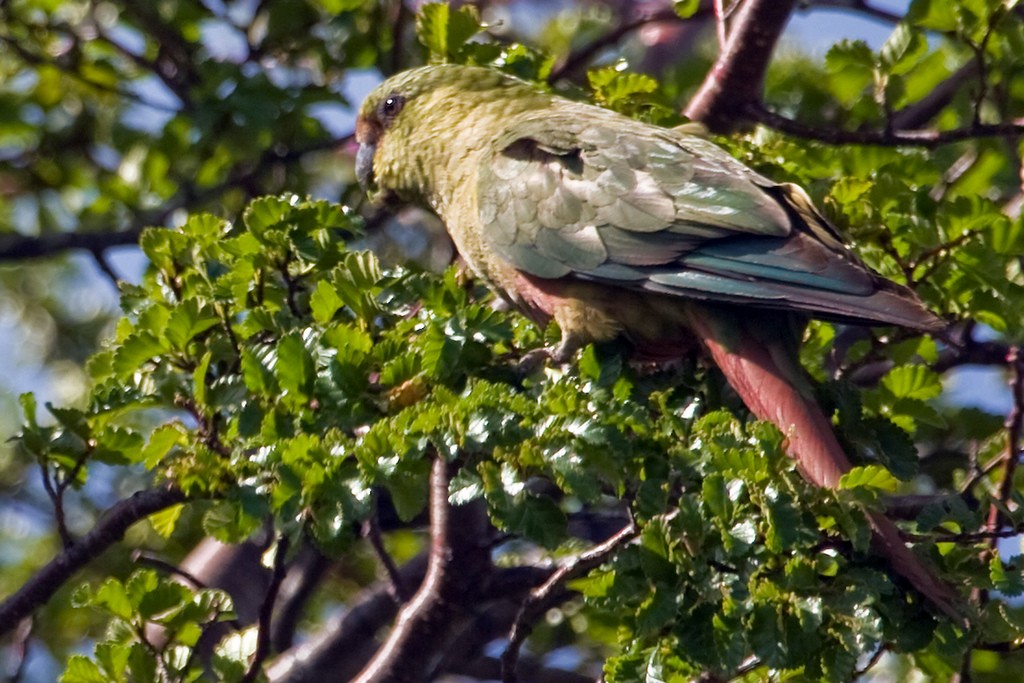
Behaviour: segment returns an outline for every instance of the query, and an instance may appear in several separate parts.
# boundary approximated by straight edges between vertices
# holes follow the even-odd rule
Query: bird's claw
[[[543,347],[531,350],[522,356],[517,364],[517,373],[521,377],[528,377],[550,363],[557,365],[564,365],[571,361],[579,345],[576,341],[565,337],[555,348]]]
[[[521,378],[527,377],[535,373],[545,366],[552,358],[552,354],[550,349],[546,347],[543,347],[526,352],[516,363],[516,374]]]

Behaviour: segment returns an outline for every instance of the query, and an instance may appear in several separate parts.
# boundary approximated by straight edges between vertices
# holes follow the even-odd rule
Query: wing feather
[[[705,139],[654,127],[607,112],[595,117],[593,108],[567,103],[557,110],[510,124],[481,165],[478,188],[479,214],[486,240],[499,256],[520,270],[540,278],[574,278],[704,300],[747,304],[803,311],[825,317],[865,322],[892,322],[926,328],[932,319],[911,294],[873,274],[849,251],[799,187],[771,183]]]

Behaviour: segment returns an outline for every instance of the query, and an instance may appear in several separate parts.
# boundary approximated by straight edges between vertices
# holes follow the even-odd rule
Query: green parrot
[[[438,64],[405,71],[388,79],[368,95],[358,113],[356,175],[374,201],[418,203],[438,213],[465,263],[496,292],[542,326],[554,319],[561,331],[562,341],[549,355],[564,362],[584,343],[624,337],[640,359],[658,360],[676,358],[698,346],[708,353],[756,417],[773,422],[788,438],[788,450],[805,476],[820,487],[835,487],[851,465],[820,408],[797,356],[800,331],[808,317],[858,324],[897,325],[932,333],[945,327],[910,290],[872,273],[847,247],[798,186],[774,182],[754,172],[703,137],[643,123],[592,105],[568,100],[489,68]],[[947,615],[959,617],[958,597],[905,546],[895,525],[882,515],[872,515],[876,546],[900,573]]]

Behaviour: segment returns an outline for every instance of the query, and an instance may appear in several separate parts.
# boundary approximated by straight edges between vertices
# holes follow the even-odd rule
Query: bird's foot
[[[556,347],[543,347],[532,350],[523,355],[519,360],[516,367],[519,377],[528,377],[549,364],[564,365],[571,361],[574,354],[579,347],[578,341],[570,337],[564,337]]]
[[[516,364],[516,373],[520,378],[524,378],[534,374],[546,366],[552,357],[551,350],[547,347],[542,347],[530,351],[526,353],[520,358]]]

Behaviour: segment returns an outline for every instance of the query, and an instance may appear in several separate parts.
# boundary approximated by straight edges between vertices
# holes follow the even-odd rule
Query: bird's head
[[[374,202],[399,201],[430,201],[451,171],[452,162],[465,158],[467,152],[494,137],[493,129],[507,112],[509,102],[521,102],[537,91],[529,84],[491,69],[456,65],[432,65],[401,72],[385,80],[368,95],[359,110],[356,123],[356,139],[359,144],[356,161],[356,178]]]

